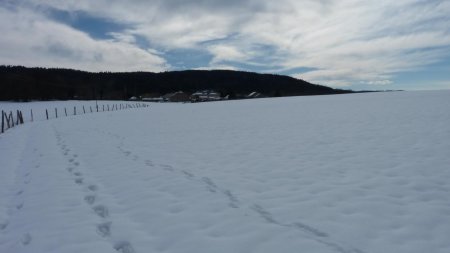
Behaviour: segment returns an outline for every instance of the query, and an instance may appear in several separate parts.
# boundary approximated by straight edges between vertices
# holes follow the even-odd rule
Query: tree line
[[[156,96],[172,92],[181,91],[192,93],[198,90],[210,89],[220,92],[223,97],[228,95],[230,99],[243,97],[251,92],[255,91],[269,97],[282,96],[317,95],[350,93],[352,91],[336,89],[324,86],[312,84],[305,81],[287,76],[270,74],[261,74],[250,72],[223,70],[197,70],[175,71],[155,73],[151,72],[121,72],[117,73],[107,72],[94,73],[70,69],[48,68],[29,68],[21,66],[0,66],[0,100],[11,100],[20,101],[57,99],[61,100],[74,99],[94,99],[123,100],[134,96],[138,97],[144,94],[149,94]]]

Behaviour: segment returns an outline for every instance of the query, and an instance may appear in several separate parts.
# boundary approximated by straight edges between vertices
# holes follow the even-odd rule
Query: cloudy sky
[[[450,0],[276,0],[52,0],[0,0],[0,65],[14,65],[71,68],[92,71],[158,71],[193,69],[231,69],[288,75],[319,84],[356,90],[367,89],[450,89]]]

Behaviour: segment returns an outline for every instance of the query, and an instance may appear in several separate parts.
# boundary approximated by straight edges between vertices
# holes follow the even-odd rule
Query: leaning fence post
[[[48,114],[48,110],[46,108],[46,117],[47,121],[49,118]]]
[[[67,116],[67,112],[66,108],[64,108],[65,114],[66,118]]]
[[[86,111],[85,113],[85,108],[83,104],[83,112],[85,115]]]
[[[55,108],[55,115],[57,119],[58,117],[57,108]]]
[[[7,128],[5,130],[10,128],[9,117],[5,111],[4,115],[6,122]]]
[[[19,125],[19,110],[16,110],[16,125]]]
[[[12,111],[10,111],[9,117],[11,121],[11,127],[14,127],[14,120]]]

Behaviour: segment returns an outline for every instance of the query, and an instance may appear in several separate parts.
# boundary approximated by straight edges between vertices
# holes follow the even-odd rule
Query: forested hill
[[[286,76],[269,74],[262,74],[238,71],[220,70],[192,70],[155,73],[149,72],[137,72],[115,73],[106,72],[96,73],[67,69],[30,68],[18,66],[0,66],[0,100],[38,100],[61,99],[127,99],[133,96],[140,96],[144,94],[150,94],[154,96],[162,95],[170,92],[181,91],[191,93],[198,90],[209,89],[220,92],[224,96],[229,95],[230,98],[239,98],[255,91],[269,97],[276,96],[287,96],[349,93],[352,91],[333,89],[328,87],[312,84],[305,81]]]

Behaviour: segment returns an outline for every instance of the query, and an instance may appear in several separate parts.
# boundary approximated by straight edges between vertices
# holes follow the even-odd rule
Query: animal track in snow
[[[75,168],[69,167],[66,169],[70,172],[72,172],[74,169]]]
[[[17,195],[21,195],[23,192],[23,190],[19,190],[16,194]]]
[[[23,208],[23,203],[19,203],[21,204],[16,205],[16,209],[19,210]]]
[[[81,176],[83,174],[79,172],[74,172],[76,173],[72,173],[76,176]]]

